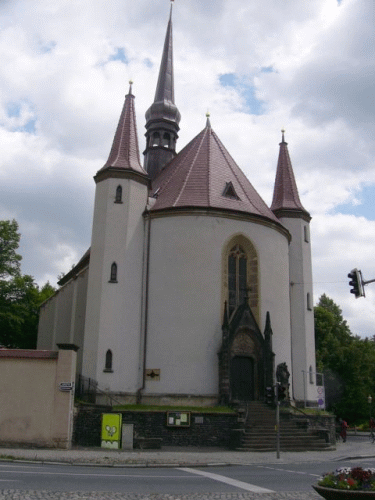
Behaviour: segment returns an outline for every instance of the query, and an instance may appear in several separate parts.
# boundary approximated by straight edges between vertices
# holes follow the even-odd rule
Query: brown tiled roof
[[[134,101],[131,84],[128,95],[126,95],[124,104],[117,128],[108,160],[99,172],[112,168],[118,169],[131,170],[142,174],[147,175],[140,162],[135,112]]]
[[[280,148],[276,175],[273,199],[271,206],[271,209],[276,213],[279,211],[298,211],[308,215],[308,213],[304,208],[300,200],[296,183],[290,158],[287,145],[284,139],[284,133],[283,133]]]
[[[207,125],[162,171],[153,183],[151,195],[157,198],[151,210],[153,211],[176,207],[206,207],[244,212],[255,215],[265,217],[274,221],[278,220],[257,192],[237,165],[211,127],[209,120],[207,120]]]

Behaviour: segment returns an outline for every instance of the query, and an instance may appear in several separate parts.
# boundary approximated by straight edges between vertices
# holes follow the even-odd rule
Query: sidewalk
[[[216,465],[245,465],[256,464],[310,462],[316,461],[327,462],[339,462],[346,459],[375,457],[375,444],[370,443],[367,436],[353,437],[349,435],[346,443],[338,442],[335,450],[323,451],[293,452],[285,452],[281,451],[279,460],[276,456],[276,452],[245,452],[214,448],[190,448],[164,447],[156,451],[148,450],[121,451],[96,448],[74,448],[69,450],[47,449],[28,449],[0,448],[0,461],[18,460],[66,463],[80,465],[95,465],[125,467],[169,467],[190,466],[200,467]]]

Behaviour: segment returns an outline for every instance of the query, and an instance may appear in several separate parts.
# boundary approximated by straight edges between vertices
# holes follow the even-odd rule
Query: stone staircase
[[[260,401],[252,401],[247,404],[247,409],[240,410],[239,415],[244,427],[239,447],[236,449],[244,451],[276,451],[276,410],[272,408]],[[281,410],[280,415],[280,451],[314,451],[329,449],[331,445],[326,439],[324,430],[311,430],[308,417],[304,418],[294,418],[289,414],[284,414]]]

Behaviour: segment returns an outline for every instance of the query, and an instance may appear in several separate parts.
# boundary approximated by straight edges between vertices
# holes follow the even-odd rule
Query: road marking
[[[321,474],[315,474],[309,473],[302,471],[298,471],[283,469],[274,467],[264,466],[256,466],[259,468],[268,469],[278,471],[291,473],[296,474],[307,475],[315,477],[321,477]]]
[[[179,469],[192,474],[200,475],[216,481],[222,482],[235,487],[243,489],[247,491],[259,493],[274,493],[274,490],[267,489],[254,485],[233,479],[224,476],[195,469],[185,468]]]

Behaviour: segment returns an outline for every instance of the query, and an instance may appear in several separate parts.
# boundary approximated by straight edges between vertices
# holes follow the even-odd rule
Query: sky
[[[271,204],[281,132],[284,128],[302,204],[312,215],[311,228],[314,304],[324,292],[339,305],[353,333],[362,337],[375,335],[375,283],[366,287],[366,298],[356,299],[349,291],[347,273],[354,268],[361,269],[365,280],[375,278],[375,6],[372,0],[245,0],[176,0],[173,6],[175,100],[182,116],[177,150],[181,149],[204,128],[208,109],[213,129],[264,200]],[[22,272],[33,276],[40,286],[49,281],[56,286],[57,276],[70,270],[90,245],[95,184],[92,178],[107,160],[125,96],[132,79],[141,155],[144,149],[145,113],[153,101],[170,7],[169,0],[53,0],[0,0],[0,220],[17,219],[21,235]]]

